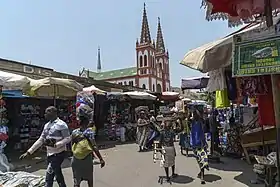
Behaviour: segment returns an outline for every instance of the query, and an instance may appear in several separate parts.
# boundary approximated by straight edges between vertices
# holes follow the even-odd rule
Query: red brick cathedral
[[[168,51],[165,47],[163,35],[160,20],[158,17],[158,25],[157,32],[156,41],[151,39],[151,35],[150,31],[149,26],[146,8],[145,3],[144,6],[140,39],[136,41],[136,66],[128,68],[106,71],[101,71],[100,49],[98,49],[98,53],[97,72],[86,70],[82,70],[82,76],[89,77],[99,80],[103,80],[114,83],[125,85],[135,86],[143,88],[155,92],[159,92],[170,91],[170,82],[169,59],[169,55]]]

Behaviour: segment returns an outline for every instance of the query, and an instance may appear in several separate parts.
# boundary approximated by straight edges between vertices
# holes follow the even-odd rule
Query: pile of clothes
[[[38,176],[25,172],[4,172],[6,173],[0,172],[0,181],[1,187],[23,187],[21,186],[28,187],[44,187],[45,185],[45,177],[43,176]]]

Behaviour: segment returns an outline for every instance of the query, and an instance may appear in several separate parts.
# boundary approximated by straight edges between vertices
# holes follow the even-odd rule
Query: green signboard
[[[280,73],[280,38],[279,37],[264,40],[263,41],[245,42],[236,43],[234,48],[233,67],[233,76],[250,76],[270,74],[275,74]]]

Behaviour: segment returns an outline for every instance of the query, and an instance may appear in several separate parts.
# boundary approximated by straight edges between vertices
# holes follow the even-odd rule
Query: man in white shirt
[[[51,106],[46,109],[45,114],[45,118],[50,121],[45,124],[43,131],[40,137],[32,146],[27,152],[21,155],[20,159],[23,159],[32,154],[44,144],[47,148],[47,155],[48,167],[46,173],[46,187],[53,187],[54,178],[55,176],[59,187],[66,187],[63,174],[62,175],[61,165],[63,162],[66,155],[66,146],[71,140],[71,139],[68,127],[66,123],[57,117],[57,109],[53,106]]]

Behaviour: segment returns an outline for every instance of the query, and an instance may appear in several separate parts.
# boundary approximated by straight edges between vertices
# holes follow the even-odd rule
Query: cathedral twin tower
[[[142,21],[142,26],[140,40],[136,40],[136,51],[137,65],[138,83],[139,87],[145,88],[157,92],[170,91],[170,84],[169,63],[169,53],[165,48],[163,36],[160,22],[160,18],[158,18],[158,28],[157,33],[156,42],[151,40],[151,38],[148,21],[146,9],[146,5],[144,4],[143,16]]]

